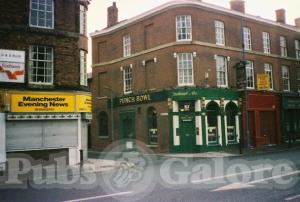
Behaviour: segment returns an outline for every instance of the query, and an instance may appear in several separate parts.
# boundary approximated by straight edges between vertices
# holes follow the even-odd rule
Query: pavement
[[[269,153],[277,153],[281,152],[286,151],[300,150],[300,146],[288,147],[288,145],[268,145],[249,149],[243,149],[241,155],[238,150],[232,151],[209,152],[197,153],[185,153],[175,154],[171,153],[143,154],[146,155],[154,155],[157,159],[174,158],[186,158],[197,159],[224,158],[237,157],[250,156],[263,155]],[[72,170],[72,174],[76,174],[80,175],[82,171],[86,173],[93,172],[97,173],[100,172],[113,171],[111,170],[117,169],[121,166],[123,166],[124,162],[120,162],[112,159],[103,159],[102,155],[103,153],[98,151],[94,151],[90,150],[88,154],[88,158],[84,161],[82,165],[67,166],[66,168],[61,168],[63,169]],[[53,170],[59,171],[60,168],[48,166],[42,166],[49,171],[55,169]],[[12,172],[18,172],[19,168],[11,169]],[[55,178],[55,172],[48,172],[53,174],[53,176],[46,176],[51,178],[51,177]],[[69,173],[63,170],[62,175],[64,173],[69,176]],[[128,163],[127,167],[135,166]]]
[[[211,152],[195,153],[180,153],[176,154],[172,153],[166,153],[148,154],[150,155],[154,155],[160,158],[162,157],[167,158],[216,158],[237,157],[248,156],[261,155],[269,153],[283,152],[285,151],[300,150],[300,146],[289,147],[285,145],[267,145],[254,148],[247,149],[243,148],[241,155],[238,150],[230,151]],[[84,161],[84,165],[88,166],[92,172],[100,172],[109,171],[117,168],[120,166],[120,162],[114,160],[106,159],[102,159],[98,157],[102,154],[102,152],[90,150],[88,159]]]

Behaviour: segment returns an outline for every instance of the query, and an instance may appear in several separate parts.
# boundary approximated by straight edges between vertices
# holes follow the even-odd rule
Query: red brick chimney
[[[286,24],[285,9],[279,9],[275,11],[276,13],[276,21],[280,23]]]
[[[118,22],[118,8],[116,6],[116,2],[113,2],[113,5],[109,7],[108,6],[107,13],[107,27],[110,27],[116,25]]]
[[[245,13],[245,1],[241,0],[231,0],[230,3],[231,10],[233,10],[243,13]]]
[[[298,28],[300,28],[300,18],[296,18],[295,21],[295,26]]]

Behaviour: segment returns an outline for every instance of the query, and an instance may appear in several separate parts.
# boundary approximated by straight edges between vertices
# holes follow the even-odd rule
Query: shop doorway
[[[261,136],[265,138],[265,144],[269,145],[272,144],[276,144],[277,142],[276,138],[275,125],[275,112],[260,112],[260,126],[261,130],[260,132]]]
[[[192,153],[194,152],[195,144],[196,133],[195,124],[195,106],[194,108],[195,102],[193,101],[181,101],[183,102],[179,102],[179,117],[180,121],[179,125],[180,145],[180,152],[185,153]]]

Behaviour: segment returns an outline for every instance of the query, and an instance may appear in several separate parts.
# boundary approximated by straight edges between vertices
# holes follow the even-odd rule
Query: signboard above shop
[[[270,79],[268,74],[257,74],[257,89],[260,90],[269,90],[270,88]]]
[[[25,51],[11,50],[0,49],[0,82],[22,83],[24,83],[25,69]]]
[[[57,92],[57,94],[53,93],[54,94],[40,93],[27,93],[29,94],[21,93],[13,93],[10,98],[11,102],[11,112],[91,112],[92,107],[91,104],[91,95],[73,94],[68,93],[64,94],[60,93],[62,92]]]

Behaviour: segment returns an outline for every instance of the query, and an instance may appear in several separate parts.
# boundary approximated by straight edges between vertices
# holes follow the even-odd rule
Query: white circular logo
[[[156,182],[155,177],[155,170],[153,164],[155,155],[145,144],[139,141],[131,139],[123,139],[113,143],[102,152],[101,159],[105,159],[114,160],[116,163],[116,168],[108,172],[102,172],[100,177],[104,180],[100,182],[100,186],[109,194],[115,194],[117,199],[124,201],[127,199],[131,201],[139,200],[152,192]],[[127,193],[121,196],[118,196],[118,193]]]

